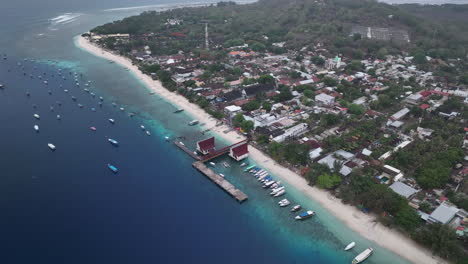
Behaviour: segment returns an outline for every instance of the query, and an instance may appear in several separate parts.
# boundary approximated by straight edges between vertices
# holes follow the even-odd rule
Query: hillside
[[[205,8],[185,8],[161,12],[145,12],[138,16],[131,17],[95,28],[93,32],[101,34],[126,33],[143,36],[141,38],[121,47],[124,53],[129,51],[134,47],[144,44],[149,45],[155,54],[173,54],[180,50],[189,51],[204,46],[204,22],[209,23],[211,47],[242,45],[245,41],[258,50],[266,50],[281,52],[273,43],[286,41],[286,48],[300,48],[318,43],[325,44],[330,51],[339,52],[352,57],[358,57],[363,53],[373,53],[384,46],[391,54],[403,49],[414,53],[418,49],[437,57],[460,57],[464,55],[468,43],[467,24],[461,25],[468,16],[466,5],[463,9],[447,8],[443,6],[433,6],[423,9],[416,5],[390,5],[369,0],[329,0],[325,1],[305,0],[261,0],[253,4],[241,5],[225,2]],[[365,38],[359,41],[351,41],[351,33],[354,26],[381,28],[405,32],[409,35],[410,42],[369,40]],[[433,19],[433,14],[438,12],[442,9],[449,19]],[[181,24],[167,25],[168,19],[179,19]],[[455,11],[458,15],[452,16]]]

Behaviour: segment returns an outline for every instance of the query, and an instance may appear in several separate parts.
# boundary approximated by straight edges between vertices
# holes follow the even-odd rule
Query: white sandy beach
[[[255,160],[258,165],[268,170],[305,194],[312,199],[318,202],[326,209],[350,228],[364,237],[414,263],[421,264],[433,264],[446,263],[448,262],[432,256],[431,252],[423,248],[399,232],[387,228],[379,223],[376,223],[373,215],[366,214],[360,211],[355,207],[343,204],[340,200],[334,197],[325,191],[309,186],[304,178],[277,163],[266,155],[250,145],[249,149],[251,157]],[[245,138],[234,130],[227,133],[223,133],[230,128],[224,125],[216,127],[216,119],[213,118],[197,105],[191,103],[184,97],[165,89],[159,81],[155,81],[149,76],[144,74],[127,58],[114,54],[94,45],[85,38],[79,36],[76,40],[76,45],[93,54],[102,58],[116,62],[132,71],[148,88],[172,103],[190,113],[193,117],[197,119],[213,132],[227,140],[233,143]]]

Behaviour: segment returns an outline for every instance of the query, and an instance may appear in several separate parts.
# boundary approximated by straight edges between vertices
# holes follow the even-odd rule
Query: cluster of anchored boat
[[[263,183],[263,188],[270,190],[270,195],[274,197],[279,197],[285,194],[286,192],[285,186],[281,184],[281,181],[274,180],[272,176],[265,170],[260,168],[255,165],[248,166],[244,171],[253,174],[253,176],[257,178],[257,180]],[[301,213],[295,216],[295,220],[303,220],[312,217],[316,212],[308,210]],[[287,207],[292,203],[287,199],[283,199],[278,202],[279,207]],[[303,208],[297,204],[292,207],[290,211],[293,212],[298,212]]]
[[[80,88],[80,80],[84,76],[75,72],[70,72],[67,74],[62,71],[62,69],[58,69],[57,75],[59,79],[67,80],[67,78],[73,79],[75,87]],[[36,76],[35,74],[29,74],[29,79],[36,79],[41,80],[45,87],[49,88],[49,82],[47,78],[52,78],[56,75],[52,74],[47,77],[47,73],[43,72]],[[89,90],[92,81],[84,82],[84,86],[83,91],[89,94],[94,98],[97,95]],[[25,65],[18,61],[17,66],[23,70],[23,75],[28,76],[25,70]],[[117,173],[118,171],[117,167],[111,164],[107,164],[107,166],[112,172]],[[47,145],[50,150],[54,151],[58,148],[52,143],[48,143]],[[108,140],[113,146],[118,146],[118,142],[114,139],[108,138]],[[104,98],[99,96],[98,105],[100,109],[103,105]],[[144,125],[141,125],[142,130],[149,136],[151,135],[150,131],[145,129]],[[67,89],[64,89],[61,83],[58,88],[62,89],[65,94],[71,92]],[[36,132],[40,131],[39,125],[34,123],[33,128]],[[36,113],[32,115],[36,120],[40,120],[42,118]],[[73,102],[77,102],[77,97],[71,95],[71,99]],[[56,104],[58,107],[62,106],[62,102],[56,100]],[[58,113],[56,116],[56,120],[61,120],[62,116]],[[96,131],[97,127],[92,126],[88,128],[92,131]],[[115,119],[107,119],[111,124],[115,124]],[[55,110],[54,105],[50,106],[50,112],[54,112]],[[26,91],[26,95],[29,99],[31,96],[30,91]],[[5,89],[6,85],[0,84],[0,89]],[[78,103],[77,105],[80,109],[85,107],[83,105]],[[130,112],[128,116],[133,117],[136,113]],[[52,96],[52,90],[48,89],[48,94]],[[96,112],[96,108],[92,107],[90,111]],[[125,111],[125,107],[120,107],[120,111]],[[112,103],[113,108],[118,105],[116,103]],[[7,60],[6,54],[4,55],[3,60]],[[33,103],[33,108],[36,109],[37,105]],[[28,62],[28,59],[24,59],[24,62]],[[34,66],[34,71],[38,68]],[[10,69],[7,71],[11,71]]]

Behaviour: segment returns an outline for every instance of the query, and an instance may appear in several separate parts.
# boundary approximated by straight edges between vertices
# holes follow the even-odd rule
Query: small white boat
[[[209,162],[210,165],[214,166],[217,165],[213,162]]]
[[[113,119],[108,119],[111,124],[114,124],[115,122],[115,120]]]
[[[122,107],[119,109],[122,111],[126,110]]]
[[[226,168],[229,168],[230,166],[227,162],[223,162],[223,166]]]
[[[41,117],[37,114],[32,115],[37,119],[39,120],[40,118]]]
[[[271,194],[272,196],[281,191],[285,189],[285,187],[283,186],[276,188],[271,191],[273,192],[270,192],[270,196]]]
[[[315,213],[314,211],[306,211],[308,212],[304,212],[300,214],[295,217],[296,220],[303,220],[311,217],[316,214]]]
[[[279,202],[278,203],[280,207],[285,207],[289,205],[290,203],[290,201],[286,199],[284,199]]]
[[[170,138],[167,136],[165,136],[165,140],[168,141],[169,141]]]
[[[61,116],[59,115],[58,115],[55,117],[59,120],[61,120]]]
[[[140,128],[143,130],[145,130],[145,126],[141,125]]]
[[[149,137],[151,135],[150,131],[147,130],[146,133]]]
[[[373,252],[373,248],[368,248],[354,258],[352,262],[352,264],[357,264],[362,262],[368,258]]]
[[[352,242],[345,247],[344,250],[347,251],[355,247],[356,243],[354,241]]]
[[[280,191],[275,194],[274,193],[274,197],[278,197],[285,194],[286,192],[284,189]]]
[[[240,167],[243,167],[247,165],[246,163],[242,163],[241,165],[240,163]]]
[[[291,212],[296,212],[300,210],[301,208],[301,206],[300,205],[296,205],[292,207],[294,208],[291,209]]]
[[[223,174],[219,174],[220,176],[224,178],[226,176]]]
[[[197,120],[193,120],[189,122],[189,126],[193,126],[198,124],[200,122]]]
[[[39,126],[38,125],[34,125],[34,130],[37,132],[39,132]]]
[[[48,147],[53,151],[56,150],[56,146],[51,143],[48,143]]]

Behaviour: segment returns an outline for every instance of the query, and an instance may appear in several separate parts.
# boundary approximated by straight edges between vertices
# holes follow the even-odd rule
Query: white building
[[[315,102],[318,103],[325,105],[333,105],[335,103],[335,99],[334,97],[324,93],[322,93],[315,96]]]
[[[454,218],[456,214],[459,210],[458,208],[450,204],[446,203],[443,203],[433,211],[429,216],[427,220],[427,221],[435,223],[447,224],[449,222]]]
[[[286,140],[290,138],[294,138],[303,134],[308,131],[308,125],[305,123],[301,123],[297,125],[286,130],[285,131],[282,135],[276,136],[278,137],[273,138],[273,142],[274,141],[278,143],[284,142]]]

